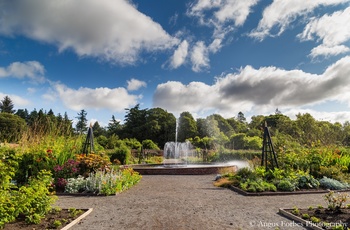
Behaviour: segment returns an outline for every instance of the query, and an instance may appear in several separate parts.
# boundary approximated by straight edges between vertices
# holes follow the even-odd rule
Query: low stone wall
[[[209,165],[211,166],[206,165],[202,167],[198,166],[194,167],[189,166],[181,167],[160,167],[142,166],[138,166],[134,165],[136,166],[131,166],[134,170],[138,172],[142,175],[202,175],[217,174],[222,172],[233,171],[233,172],[237,171],[237,166],[221,166]]]

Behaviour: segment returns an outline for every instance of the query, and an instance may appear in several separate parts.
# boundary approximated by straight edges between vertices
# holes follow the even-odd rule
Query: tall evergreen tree
[[[87,113],[83,108],[78,114],[78,116],[76,117],[78,120],[78,121],[76,125],[76,131],[80,134],[85,133],[83,132],[87,131]]]
[[[29,113],[27,109],[18,109],[15,114],[23,119],[28,123],[29,117]]]
[[[9,96],[5,96],[3,100],[0,101],[0,112],[4,112],[8,113],[13,114],[15,113],[14,106],[13,102],[12,101]]]
[[[119,121],[116,120],[114,115],[112,115],[112,118],[108,124],[107,130],[108,136],[117,135],[118,137],[122,128],[122,126]]]

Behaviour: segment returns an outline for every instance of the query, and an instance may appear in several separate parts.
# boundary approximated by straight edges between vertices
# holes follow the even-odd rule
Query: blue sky
[[[123,122],[125,110],[139,104],[141,108],[161,107],[176,116],[185,111],[191,112],[196,119],[215,113],[227,118],[236,116],[241,110],[249,120],[250,116],[274,114],[276,108],[293,119],[297,113],[311,113],[316,119],[342,123],[350,119],[350,0],[296,0],[292,1],[278,0],[269,1],[263,0],[166,0],[131,1],[121,0],[58,0],[54,1],[38,0],[25,1],[17,0],[0,0],[0,99],[7,95],[13,100],[16,109],[52,109],[55,114],[67,112],[72,120],[82,108],[86,110],[90,121],[99,121],[100,125],[106,126],[113,115]]]

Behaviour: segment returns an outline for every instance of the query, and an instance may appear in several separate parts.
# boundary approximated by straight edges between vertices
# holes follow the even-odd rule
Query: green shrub
[[[294,184],[288,179],[283,179],[279,181],[278,180],[277,186],[276,186],[278,190],[283,191],[295,191],[296,188]]]
[[[116,171],[112,170],[108,171],[99,171],[90,173],[88,177],[84,178],[80,176],[77,178],[69,178],[66,187],[66,192],[69,193],[86,192],[99,194],[104,195],[114,195],[127,189],[139,182],[142,176],[138,173],[134,171],[130,168]]]
[[[20,215],[24,216],[26,221],[29,223],[40,223],[40,221],[51,209],[51,207],[56,198],[57,197],[51,195],[50,191],[52,180],[51,173],[43,170],[39,173],[37,177],[31,177],[28,181],[28,185],[22,186],[17,190],[0,190],[0,228],[4,226],[7,223],[13,221]]]
[[[347,200],[349,197],[349,195],[345,193],[335,193],[334,191],[330,191],[328,194],[324,195],[324,198],[327,203],[328,203],[328,207],[329,209],[334,211],[335,210],[343,207],[343,205]]]
[[[302,175],[298,177],[297,188],[300,189],[314,189],[319,187],[320,183],[319,181],[312,176],[310,175]]]
[[[257,178],[257,176],[255,172],[248,167],[244,167],[244,168],[239,169],[236,174],[237,179],[239,179],[241,181],[246,181],[248,179],[253,179],[253,180]]]
[[[94,154],[87,154],[89,155],[81,154],[77,154],[76,157],[76,161],[80,162],[79,163],[80,174],[86,176],[88,173],[97,171],[101,170],[105,170],[108,169],[111,163],[108,156],[104,155]]]
[[[7,142],[11,143],[12,142],[16,142],[21,138],[21,134],[25,131],[27,127],[26,125],[26,121],[22,118],[14,114],[4,112],[0,112],[0,143],[3,142]]]
[[[321,187],[325,189],[338,190],[343,190],[349,188],[350,188],[350,186],[348,184],[340,182],[340,181],[333,179],[325,177],[323,177],[323,178],[319,180],[320,184]]]
[[[5,190],[11,187],[11,181],[15,175],[16,170],[17,172],[18,166],[18,161],[20,158],[17,154],[15,150],[7,147],[1,147],[0,150],[0,190]]]
[[[333,165],[335,166],[329,166],[327,167],[321,166],[319,172],[320,175],[319,178],[325,177],[330,178],[341,181],[344,178],[344,174],[342,172],[341,167],[337,166]]]
[[[243,182],[240,183],[240,188],[241,188],[246,191],[250,192],[254,192],[273,191],[277,191],[277,189],[275,185],[264,180],[260,178],[256,180],[253,180],[247,179],[247,181]]]
[[[129,148],[127,146],[123,145],[115,149],[115,151],[110,156],[110,161],[113,162],[114,162],[116,158],[121,164],[128,164],[130,160],[131,156],[131,152]]]

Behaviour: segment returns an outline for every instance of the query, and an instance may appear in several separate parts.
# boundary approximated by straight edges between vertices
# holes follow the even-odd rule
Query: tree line
[[[139,104],[126,110],[126,114],[123,123],[117,121],[113,114],[107,126],[102,128],[97,121],[92,126],[95,139],[104,147],[113,148],[113,141],[125,139],[132,139],[141,143],[146,140],[150,140],[162,149],[167,141],[175,141],[176,132],[178,142],[189,141],[198,148],[207,149],[217,149],[221,148],[234,149],[261,149],[264,123],[266,123],[269,128],[274,141],[278,148],[287,148],[293,146],[304,146],[309,147],[317,145],[333,145],[350,146],[350,121],[343,124],[338,122],[332,123],[328,121],[318,121],[309,114],[297,114],[294,121],[276,109],[275,113],[268,116],[260,115],[253,116],[249,123],[242,112],[230,118],[225,118],[218,114],[213,114],[204,118],[195,119],[190,112],[182,112],[178,118],[161,108],[141,109]],[[26,109],[15,110],[11,99],[6,95],[0,103],[0,142],[14,142],[18,141],[24,130],[30,130],[35,134],[39,133],[44,135],[53,132],[58,135],[80,135],[85,134],[88,128],[87,112],[83,109],[74,117],[78,120],[74,128],[72,120],[68,117],[66,111],[63,115],[59,113],[55,115],[53,111],[34,110],[30,112]]]

